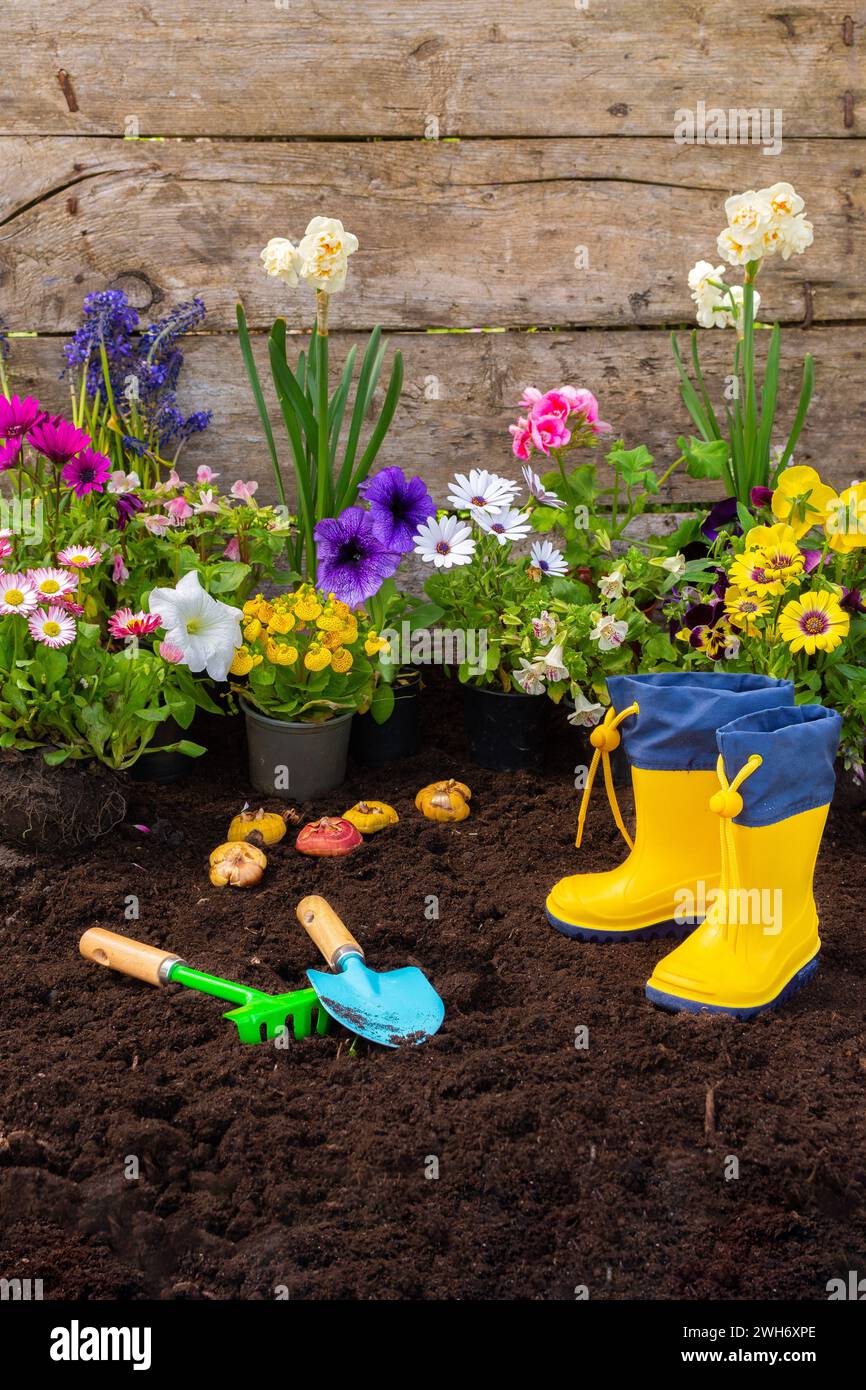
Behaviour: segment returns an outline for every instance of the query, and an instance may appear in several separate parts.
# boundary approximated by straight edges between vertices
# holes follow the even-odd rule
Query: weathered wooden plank
[[[308,218],[322,210],[338,216],[361,238],[348,283],[332,314],[337,328],[503,325],[644,325],[692,320],[686,273],[697,258],[713,256],[728,193],[783,175],[801,190],[816,228],[815,245],[786,264],[775,258],[761,277],[765,313],[789,321],[866,319],[866,164],[857,141],[807,141],[790,144],[782,161],[762,160],[746,147],[711,149],[636,139],[514,141],[337,143],[138,142],[31,137],[4,141],[5,167],[0,211],[0,313],[21,329],[68,330],[76,325],[83,293],[117,280],[163,305],[200,293],[208,304],[211,327],[232,327],[236,296],[242,296],[251,322],[262,326],[283,311],[293,327],[307,324],[311,311],[309,292],[288,290],[262,273],[258,252],[272,234],[301,235]]]
[[[225,0],[152,0],[119,9],[116,0],[5,0],[4,46],[15,59],[16,75],[1,108],[3,133],[120,134],[132,127],[142,135],[421,136],[437,121],[442,136],[672,134],[674,111],[703,99],[708,106],[781,108],[787,135],[852,134],[866,115],[863,51],[864,1],[802,0],[774,9],[760,0],[704,0],[700,5],[671,0],[509,0],[503,7],[475,0],[335,0],[323,7],[296,0]]]
[[[689,421],[679,396],[667,335],[658,331],[575,332],[450,335],[404,334],[391,340],[405,354],[405,391],[380,458],[381,464],[399,463],[424,475],[437,500],[444,503],[446,481],[457,468],[484,467],[520,477],[506,428],[518,413],[515,405],[525,385],[551,386],[565,382],[587,386],[598,394],[604,416],[631,446],[644,440],[663,467],[674,460],[677,434],[688,432]],[[866,349],[861,328],[789,330],[784,337],[779,433],[792,419],[803,353],[811,350],[817,362],[815,398],[796,458],[814,465],[838,488],[863,475],[863,439],[866,434]],[[273,497],[270,463],[233,334],[192,339],[181,397],[187,409],[212,408],[215,418],[210,431],[190,444],[182,472],[191,477],[194,465],[205,461],[226,477],[257,478],[264,496]],[[31,390],[52,407],[65,409],[69,395],[59,379],[62,340],[45,338],[16,341],[13,360],[17,388]],[[710,391],[721,409],[732,338],[719,332],[705,332],[700,340]],[[674,504],[718,496],[718,485],[675,476],[664,490],[664,500]],[[269,384],[264,338],[254,342],[263,380]],[[332,340],[337,364],[355,336],[339,335]],[[274,409],[274,429],[288,467],[283,427]]]

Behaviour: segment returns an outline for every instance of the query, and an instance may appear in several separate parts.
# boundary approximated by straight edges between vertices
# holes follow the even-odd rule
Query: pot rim
[[[467,682],[461,684],[464,692],[471,691],[477,694],[510,699],[538,700],[547,698],[544,691],[534,695],[524,691],[503,691],[480,686],[475,686]]]
[[[241,696],[239,702],[246,719],[252,719],[272,728],[308,732],[335,727],[353,718],[357,711],[351,710],[323,721],[294,721],[279,719],[266,715],[247,703]]]

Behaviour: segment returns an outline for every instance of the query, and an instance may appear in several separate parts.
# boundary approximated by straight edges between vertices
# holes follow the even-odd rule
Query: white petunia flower
[[[521,656],[520,661],[520,669],[514,673],[514,679],[525,693],[531,695],[541,695],[545,689],[543,664],[539,661],[531,662]]]
[[[621,569],[616,568],[606,575],[600,577],[598,583],[599,590],[606,599],[615,601],[622,597],[624,590],[624,574]]]
[[[458,510],[479,510],[496,512],[512,502],[518,490],[516,483],[484,470],[471,470],[468,476],[459,473],[455,475],[447,501]]]
[[[414,551],[424,562],[433,564],[438,568],[448,569],[455,565],[464,565],[470,562],[476,547],[470,526],[455,516],[447,516],[440,520],[431,517],[417,528],[414,541]]]
[[[291,287],[297,287],[299,280],[298,275],[301,263],[298,251],[290,240],[280,237],[271,239],[261,253],[260,257],[265,271],[268,275],[279,279]]]
[[[545,678],[551,682],[555,682],[567,679],[569,674],[563,660],[563,649],[561,643],[556,643],[543,658],[543,666]]]
[[[530,563],[545,575],[552,576],[563,576],[567,574],[569,567],[562,552],[555,547],[549,540],[534,542],[531,548]]]
[[[319,216],[311,220],[297,250],[299,261],[298,273],[305,282],[318,290],[333,294],[343,290],[347,275],[348,257],[356,251],[359,245],[357,237],[345,230],[341,220]]]
[[[566,502],[562,500],[554,493],[547,490],[538,474],[527,464],[522,467],[522,473],[529,493],[537,502],[559,509],[566,508]]]
[[[575,726],[588,727],[595,727],[599,722],[603,713],[603,707],[600,703],[588,701],[582,692],[578,691],[574,698],[574,711],[568,717],[567,722]]]
[[[488,511],[478,510],[472,512],[473,519],[481,529],[495,536],[501,545],[523,538],[531,529],[529,515],[507,504],[500,510],[492,513]]]
[[[628,631],[628,623],[621,620],[617,621],[608,616],[602,615],[591,632],[589,637],[597,642],[601,651],[607,651],[619,648],[625,639]]]
[[[204,671],[214,680],[225,681],[236,649],[242,645],[241,625],[241,610],[214,599],[202,588],[197,571],[192,570],[183,577],[174,589],[158,587],[151,591],[148,602],[149,612],[160,615],[167,642],[182,651],[185,662],[193,674]]]

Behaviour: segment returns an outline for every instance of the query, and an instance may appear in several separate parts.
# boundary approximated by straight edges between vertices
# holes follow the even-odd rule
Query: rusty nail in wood
[[[853,19],[850,15],[846,15],[843,20],[842,30],[843,40],[846,46],[853,46],[854,40],[854,23]]]
[[[854,98],[853,94],[850,90],[845,92],[843,96],[844,118],[844,128],[851,129],[854,125]]]
[[[812,326],[813,318],[813,304],[812,287],[810,282],[804,280],[803,287],[805,304],[804,311],[804,318],[801,326],[807,329]]]
[[[69,112],[78,112],[79,108],[74,90],[69,73],[64,69],[60,69],[57,74],[57,80],[61,90],[66,100]]]

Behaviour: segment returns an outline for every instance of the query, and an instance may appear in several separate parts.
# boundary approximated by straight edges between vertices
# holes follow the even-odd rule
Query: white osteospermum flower
[[[607,600],[618,600],[624,592],[624,574],[621,569],[616,568],[608,574],[601,576],[598,581],[599,590]]]
[[[311,220],[298,247],[299,267],[298,273],[305,282],[318,290],[333,294],[343,290],[347,275],[348,257],[358,249],[359,243],[355,235],[345,230],[341,220],[319,216]]]
[[[297,250],[291,241],[286,238],[277,237],[271,239],[261,253],[260,257],[265,271],[268,275],[279,279],[291,287],[297,287],[299,280],[300,258]]]
[[[553,682],[564,680],[568,678],[568,670],[564,663],[562,643],[558,643],[548,651],[543,659],[544,675],[548,681]]]
[[[566,503],[555,494],[547,490],[538,474],[527,464],[522,467],[522,473],[529,493],[539,503],[559,509],[566,508]]]
[[[473,470],[467,476],[459,473],[455,475],[447,501],[458,510],[468,510],[497,512],[512,501],[517,491],[517,484],[485,470]]]
[[[725,297],[724,281],[725,269],[723,265],[713,266],[709,262],[701,260],[697,262],[687,276],[692,299],[696,305],[696,318],[699,325],[706,328],[725,326],[727,301]]]
[[[161,616],[166,642],[182,651],[185,662],[193,674],[204,671],[214,680],[225,681],[236,649],[242,645],[241,624],[241,610],[214,599],[202,588],[197,571],[186,573],[174,589],[158,587],[151,591],[148,602],[149,612]]]
[[[440,520],[432,517],[418,527],[415,534],[414,551],[424,562],[433,564],[438,568],[448,569],[455,565],[464,565],[470,562],[476,547],[470,526],[462,522],[455,516],[447,516]]]
[[[603,713],[603,707],[600,703],[588,701],[582,692],[578,691],[574,697],[574,711],[568,717],[567,722],[575,726],[588,727],[593,727],[598,724]]]
[[[544,575],[553,576],[563,576],[567,574],[569,567],[562,552],[555,547],[549,540],[534,542],[531,548],[530,564],[540,570]]]
[[[501,545],[523,538],[531,529],[529,515],[507,504],[497,512],[478,510],[472,512],[473,519],[481,529],[495,536]]]
[[[628,623],[621,620],[617,621],[608,616],[602,615],[590,634],[591,639],[597,642],[601,651],[607,651],[619,648],[625,639],[628,629]]]
[[[520,661],[520,669],[514,673],[514,679],[525,693],[531,695],[540,695],[545,691],[543,662],[531,662],[521,656]]]

